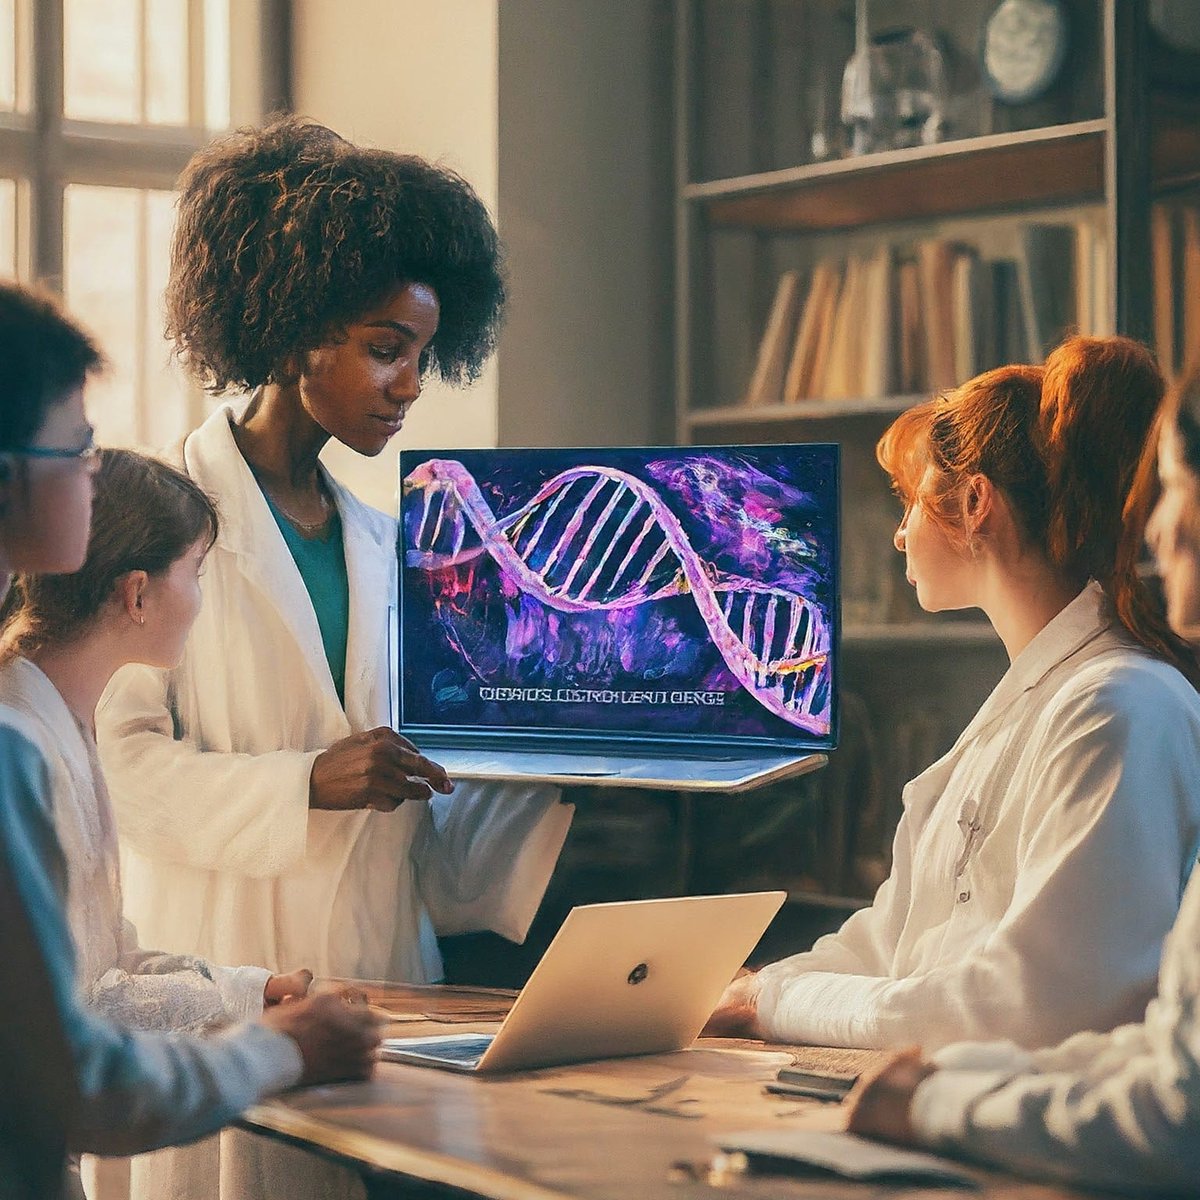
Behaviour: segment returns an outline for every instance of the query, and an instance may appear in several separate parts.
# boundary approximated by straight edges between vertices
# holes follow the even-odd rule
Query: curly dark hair
[[[343,337],[345,328],[405,283],[421,283],[433,289],[440,303],[440,322],[421,367],[453,384],[475,380],[493,350],[505,297],[500,247],[492,220],[473,188],[454,172],[416,157],[357,147],[321,124],[285,116],[260,129],[243,129],[213,142],[193,156],[180,179],[179,217],[172,244],[171,273],[166,295],[167,333],[180,357],[208,390],[250,389],[278,379],[287,361]]]

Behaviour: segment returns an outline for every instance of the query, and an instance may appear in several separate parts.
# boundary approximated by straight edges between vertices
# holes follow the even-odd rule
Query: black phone
[[[766,1084],[764,1088],[765,1092],[772,1094],[805,1098],[830,1103],[840,1103],[845,1097],[846,1093],[842,1091],[775,1082]]]
[[[785,1067],[778,1072],[776,1082],[767,1085],[766,1091],[776,1094],[798,1096],[838,1103],[853,1088],[858,1075],[838,1075],[809,1071],[793,1067]]]

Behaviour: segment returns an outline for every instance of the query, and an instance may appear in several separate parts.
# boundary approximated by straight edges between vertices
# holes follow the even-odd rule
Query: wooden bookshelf
[[[688,185],[682,189],[682,200],[699,205],[712,227],[743,228],[769,232],[799,231],[830,232],[883,224],[1102,200],[1105,193],[1105,146],[1110,124],[1103,118],[1019,132],[988,135]],[[1190,185],[1200,179],[1200,121],[1194,108],[1175,102],[1160,104],[1155,112],[1150,156],[1153,190],[1162,191]]]
[[[713,227],[828,232],[879,224],[973,214],[1103,200],[1105,139],[1110,122],[1098,119],[935,144],[686,185],[681,198],[700,207]],[[1190,186],[1200,178],[1200,115],[1194,104],[1160,100],[1153,114],[1150,160],[1153,191]]]
[[[996,300],[1020,293],[1018,316],[1004,308],[1002,351],[1007,361],[1036,353],[1013,350],[1012,327],[1030,347],[1046,342],[1023,323],[1036,282],[1029,267],[1030,227],[1076,229],[1072,286],[1082,327],[1151,339],[1154,330],[1151,274],[1150,199],[1200,184],[1200,95],[1155,88],[1151,73],[1148,0],[1073,0],[1072,59],[1058,89],[1027,106],[1008,107],[980,95],[981,108],[960,107],[950,129],[991,131],[925,146],[812,162],[812,85],[838,105],[836,82],[852,48],[823,31],[837,16],[819,0],[742,0],[675,0],[675,429],[681,444],[817,440],[841,444],[843,612],[860,616],[842,623],[842,741],[825,770],[762,800],[765,828],[789,802],[795,809],[786,855],[767,856],[762,882],[828,889],[796,896],[788,907],[835,908],[883,872],[904,783],[945,752],[1007,668],[1003,644],[986,620],[934,617],[920,611],[891,544],[900,510],[874,457],[882,425],[928,393],[756,404],[732,403],[748,389],[781,277],[799,271],[806,302],[821,263],[869,262],[878,247],[892,247],[897,265],[922,268],[921,249],[940,241],[988,263],[1013,263],[1015,272],[989,294]],[[919,6],[900,0],[871,0],[877,27],[929,26],[970,61],[993,0],[939,0]],[[874,389],[905,392],[946,371],[892,371],[890,382],[842,374],[836,386],[771,387],[769,397]],[[836,348],[861,354],[873,309],[859,297],[849,311],[861,318]],[[957,298],[973,296],[967,272]],[[833,309],[836,330],[850,328]]]
[[[828,400],[818,399],[789,404],[754,405],[733,405],[694,410],[686,414],[686,420],[692,431],[712,427],[767,425],[771,426],[796,421],[836,420],[861,416],[893,416],[926,399],[924,394]]]
[[[993,211],[1018,206],[1039,206],[1098,199],[1103,195],[1106,121],[1092,120],[1025,132],[998,134],[826,162],[738,178],[691,184],[682,190],[684,200],[702,205],[710,225],[772,231],[836,231],[869,225]]]
[[[1151,181],[1153,194],[1161,194],[1193,186],[1200,182],[1200,105],[1195,101],[1163,98],[1156,102],[1152,116],[1153,130],[1150,153]]]

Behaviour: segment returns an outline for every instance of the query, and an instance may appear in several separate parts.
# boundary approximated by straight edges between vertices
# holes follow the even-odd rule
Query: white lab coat
[[[906,786],[892,869],[872,904],[806,952],[762,970],[759,1015],[772,1038],[810,1043],[872,1047],[920,1044],[930,1049],[966,1039],[1006,1038],[1029,1048],[1051,1045],[1082,1029],[1106,1030],[1141,1017],[1154,990],[1163,941],[1175,918],[1200,839],[1200,698],[1178,671],[1144,652],[1110,621],[1102,591],[1093,583],[1038,634],[1015,661],[950,752]]]
[[[97,710],[98,739],[122,838],[126,909],[147,941],[222,962],[255,962],[277,971],[308,965],[316,974],[419,982],[439,979],[440,964],[433,933],[492,928],[514,939],[523,938],[540,902],[573,815],[555,789],[535,786],[458,784],[454,795],[428,804],[407,802],[393,813],[312,811],[308,809],[310,768],[318,753],[350,733],[389,724],[388,619],[396,603],[395,520],[365,506],[327,476],[341,518],[349,583],[350,610],[343,709],[333,684],[313,607],[289,550],[231,433],[231,408],[222,406],[182,446],[181,466],[218,504],[222,526],[202,580],[204,602],[179,669],[167,672],[134,666],[118,673]]]

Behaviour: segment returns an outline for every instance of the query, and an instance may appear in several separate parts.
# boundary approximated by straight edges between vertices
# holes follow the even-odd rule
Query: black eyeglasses
[[[89,438],[88,442],[82,447],[69,449],[61,448],[37,447],[27,447],[7,452],[21,457],[56,460],[70,460],[77,459],[85,463],[90,463],[96,460],[102,449]]]

